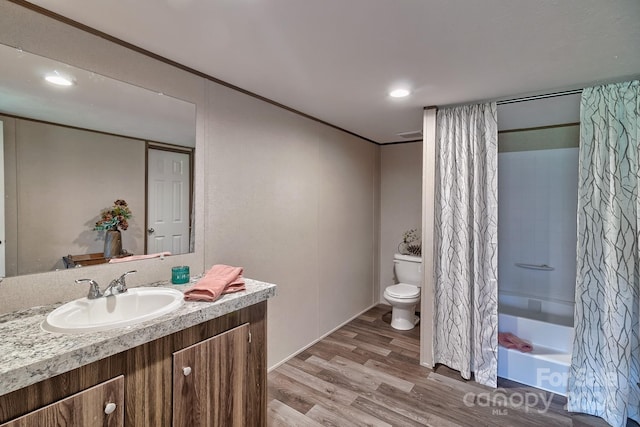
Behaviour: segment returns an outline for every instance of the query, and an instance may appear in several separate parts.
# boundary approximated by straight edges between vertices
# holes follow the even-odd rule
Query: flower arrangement
[[[412,229],[403,233],[403,241],[399,244],[398,249],[401,254],[408,255],[421,256],[421,237],[418,233],[417,229]]]
[[[125,231],[128,227],[128,219],[132,217],[132,213],[128,206],[126,201],[119,199],[114,202],[114,206],[110,208],[104,209],[101,213],[101,219],[95,223],[95,230],[118,230],[118,227]]]

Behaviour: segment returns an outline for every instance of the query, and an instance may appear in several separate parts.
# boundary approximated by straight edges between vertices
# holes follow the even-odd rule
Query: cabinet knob
[[[105,414],[107,414],[108,415],[113,413],[116,409],[116,404],[114,403],[107,403],[104,410]]]
[[[183,375],[186,376],[190,375],[192,370],[191,367],[183,367]]]

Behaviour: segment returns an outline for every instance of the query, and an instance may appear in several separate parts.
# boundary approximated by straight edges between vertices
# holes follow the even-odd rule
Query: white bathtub
[[[499,346],[498,353],[498,376],[531,386],[563,395],[567,393],[567,382],[572,350],[574,333],[573,322],[573,312],[564,309],[560,312],[550,313],[539,310],[547,301],[523,297],[519,300],[511,294],[506,298],[500,294],[499,299],[499,309],[498,328],[499,332],[510,332],[523,339],[532,343],[533,351],[529,353],[523,353],[517,350],[509,349]],[[528,310],[528,306],[533,306],[534,310]]]

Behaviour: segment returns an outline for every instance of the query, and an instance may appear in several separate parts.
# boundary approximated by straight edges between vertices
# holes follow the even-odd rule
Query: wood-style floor
[[[500,380],[498,389],[494,390],[460,378],[458,373],[440,365],[434,370],[419,366],[419,328],[406,332],[393,330],[389,325],[390,307],[381,305],[367,312],[277,368],[268,374],[268,425],[272,427],[281,426],[340,426],[534,426],[538,427],[561,426],[609,426],[599,418],[584,415],[570,414],[564,410],[565,398],[509,381]]]

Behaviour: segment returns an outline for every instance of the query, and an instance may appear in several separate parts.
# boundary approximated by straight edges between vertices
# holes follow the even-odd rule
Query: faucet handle
[[[87,299],[94,299],[99,298],[103,296],[100,290],[98,283],[92,279],[78,279],[74,281],[78,284],[85,283],[89,283],[90,287],[88,292]]]
[[[127,288],[125,278],[128,275],[133,274],[137,272],[137,270],[133,270],[126,272],[120,276],[117,280],[118,286],[118,291],[121,292],[126,292]]]

